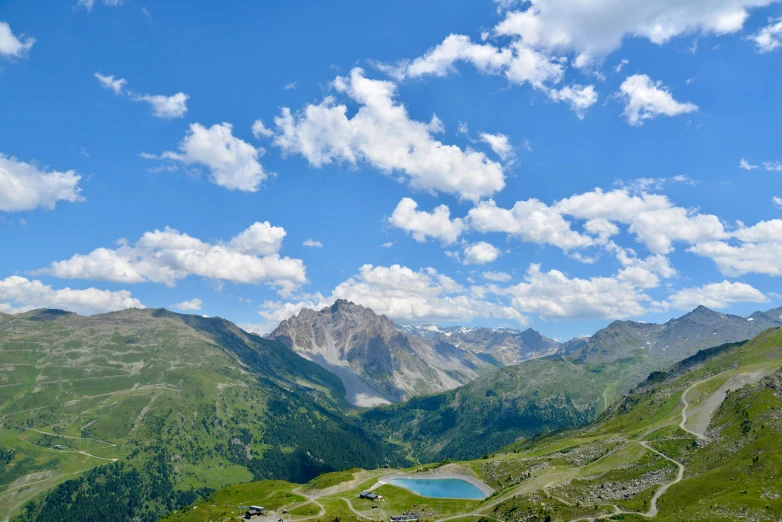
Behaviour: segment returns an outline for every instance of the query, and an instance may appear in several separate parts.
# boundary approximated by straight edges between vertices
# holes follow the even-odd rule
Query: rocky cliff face
[[[520,331],[511,329],[423,326],[401,326],[367,308],[340,299],[333,305],[318,311],[304,309],[296,316],[282,322],[269,336],[340,377],[347,391],[346,397],[353,405],[366,406],[403,401],[413,396],[445,391],[470,382],[491,368],[509,366],[558,353],[578,363],[599,364],[634,358],[661,361],[678,361],[704,348],[749,339],[771,326],[782,325],[782,308],[753,314],[747,318],[719,313],[702,306],[683,316],[661,324],[626,321],[615,321],[592,336],[559,343],[531,329]]]
[[[411,396],[447,390],[468,382],[478,376],[476,370],[487,364],[471,353],[456,349],[450,350],[422,337],[404,334],[388,317],[377,315],[370,309],[339,299],[335,304],[319,311],[304,309],[296,316],[283,321],[268,337],[281,342],[301,355],[338,375],[345,385],[348,400],[354,405],[365,406],[401,401]]]

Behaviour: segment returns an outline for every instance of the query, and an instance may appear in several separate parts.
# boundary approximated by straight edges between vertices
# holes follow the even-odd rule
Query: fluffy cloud
[[[20,58],[26,56],[34,44],[36,40],[30,37],[18,37],[14,35],[8,23],[0,21],[0,56],[7,58]]]
[[[494,282],[508,282],[512,280],[512,275],[502,272],[486,271],[488,272],[483,272],[482,277],[487,280]]]
[[[270,138],[274,136],[274,132],[266,127],[262,121],[263,120],[257,119],[253,124],[251,129],[254,136],[257,139],[262,138],[260,137]]]
[[[668,262],[665,256],[673,251],[676,243],[685,243],[689,252],[712,259],[723,274],[733,276],[751,273],[782,275],[782,220],[771,220],[747,226],[740,222],[733,231],[716,216],[677,206],[665,196],[642,192],[638,194],[631,193],[630,187],[605,192],[599,189],[565,198],[551,206],[534,199],[517,202],[512,209],[499,208],[493,200],[482,202],[469,211],[466,226],[480,233],[502,232],[526,242],[555,245],[576,259],[586,262],[594,262],[595,257],[585,257],[577,251],[590,247],[600,247],[615,254],[625,267],[620,278],[645,288],[656,286],[659,277],[671,277],[675,272],[671,269],[650,270],[648,266],[642,266],[631,252],[617,246],[611,239],[621,232],[619,225],[626,225],[626,230],[648,249],[656,263]],[[581,223],[586,234],[572,229]]]
[[[118,95],[123,93],[127,80],[120,78],[116,78],[112,75],[103,75],[96,72],[94,75],[99,82],[101,86],[112,91]]]
[[[360,106],[353,118],[347,117],[347,107],[328,97],[318,105],[307,105],[301,113],[294,114],[286,107],[275,121],[277,132],[273,142],[286,153],[299,153],[316,167],[336,162],[355,164],[365,162],[389,174],[402,172],[413,188],[430,191],[439,191],[457,195],[461,198],[474,201],[501,190],[505,186],[503,167],[498,163],[490,160],[482,153],[444,144],[434,139],[430,125],[410,119],[404,106],[395,101],[396,87],[392,82],[367,79],[360,68],[352,69],[350,77],[338,77],[333,84],[335,91],[345,94]]]
[[[58,201],[79,202],[85,199],[80,195],[81,189],[78,184],[82,177],[71,170],[64,172],[52,171],[48,172],[33,164],[21,162],[15,158],[0,154],[0,211],[11,212],[31,210],[40,207],[53,209]]]
[[[552,207],[553,211],[578,219],[588,220],[585,227],[590,232],[599,234],[604,245],[612,245],[607,239],[619,232],[615,223],[628,225],[627,229],[654,254],[663,255],[671,252],[676,241],[686,243],[688,252],[712,259],[724,275],[736,276],[751,273],[782,276],[782,220],[763,221],[748,227],[741,223],[735,230],[729,230],[716,215],[702,214],[694,210],[676,206],[665,196],[648,194],[632,195],[625,189],[604,192],[599,189],[573,196],[562,200]]]
[[[189,130],[179,147],[179,152],[165,152],[160,156],[142,155],[147,158],[176,161],[188,165],[199,164],[209,168],[211,182],[230,190],[238,190],[255,193],[267,175],[259,161],[261,150],[232,135],[233,126],[229,123],[215,124],[207,128],[198,123],[189,125]]]
[[[545,204],[535,199],[517,202],[512,209],[499,208],[493,200],[484,201],[469,211],[469,223],[472,228],[480,232],[502,232],[525,241],[543,244],[550,244],[567,251],[576,248],[581,248],[593,245],[594,240],[588,236],[580,234],[572,230],[569,223],[563,218],[561,214]]]
[[[539,264],[531,264],[523,282],[504,290],[495,290],[510,296],[512,306],[520,312],[533,313],[545,318],[576,318],[580,319],[595,318],[615,319],[641,315],[647,311],[649,305],[656,306],[651,299],[631,282],[613,277],[594,277],[589,279],[569,278],[563,273],[557,270],[542,272]]]
[[[469,37],[462,35],[451,34],[441,43],[410,63],[401,64],[400,76],[414,78],[426,75],[444,76],[453,71],[453,64],[458,61],[468,62],[482,72],[498,74],[512,59],[512,53],[510,49],[499,49],[489,44],[480,44],[472,43]]]
[[[250,284],[264,283],[274,287],[286,295],[306,282],[305,269],[302,260],[279,256],[278,252],[285,230],[266,223],[256,223],[226,243],[210,244],[170,228],[145,233],[134,245],[122,240],[116,249],[99,248],[87,254],[77,254],[69,259],[53,263],[49,268],[40,271],[60,278],[105,280],[126,283],[153,282],[173,286],[180,280],[192,275],[213,279]]]
[[[564,77],[565,69],[563,63],[553,57],[535,50],[519,41],[511,45],[514,55],[506,70],[505,75],[511,83],[519,85],[528,83],[534,87],[548,92],[546,85],[559,83]]]
[[[781,244],[776,242],[772,243],[746,244],[735,246],[725,242],[708,242],[691,246],[688,251],[712,259],[723,274],[734,277],[750,273],[757,273],[778,276],[782,275],[782,264],[780,260]]]
[[[480,140],[488,144],[492,151],[500,157],[503,161],[512,160],[515,156],[513,148],[508,137],[503,134],[496,134],[482,133],[478,136]]]
[[[549,86],[559,83],[564,76],[565,68],[563,62],[539,51],[520,41],[513,42],[507,47],[502,48],[489,44],[475,44],[467,36],[451,34],[441,43],[413,61],[403,61],[395,65],[378,65],[379,68],[398,80],[406,78],[416,78],[429,75],[444,76],[455,71],[455,62],[463,62],[471,64],[483,73],[499,75],[503,74],[511,83],[519,85],[527,83],[546,94],[552,100],[558,102],[566,102],[581,119],[586,109],[595,103],[598,97],[593,86],[569,86],[558,90]]]
[[[671,266],[668,258],[661,255],[656,255],[650,256],[644,259],[638,258],[628,249],[623,249],[612,244],[609,244],[608,249],[614,252],[617,258],[624,268],[620,270],[616,277],[618,281],[628,283],[635,287],[647,289],[658,287],[660,283],[660,278],[670,278],[676,275],[676,270]]]
[[[527,318],[512,308],[478,298],[452,279],[439,273],[432,268],[416,271],[400,265],[384,266],[363,265],[356,276],[350,278],[337,286],[329,297],[319,295],[311,296],[301,303],[266,302],[259,314],[271,323],[278,322],[296,313],[303,307],[319,309],[332,303],[337,299],[345,299],[368,307],[397,321],[409,323],[432,323],[469,321],[473,319],[491,317],[513,320],[522,325],[527,325]]]
[[[314,240],[310,238],[306,240],[301,244],[306,247],[318,248],[322,248],[323,244],[319,241]]]
[[[418,205],[412,198],[403,198],[397,206],[389,220],[392,225],[411,233],[416,241],[425,242],[429,237],[439,239],[446,245],[454,243],[467,227],[461,218],[450,219],[450,209],[445,205],[440,205],[430,212],[416,210]]]
[[[468,245],[464,248],[464,264],[479,264],[481,265],[493,262],[499,257],[501,251],[490,243],[484,242],[479,242],[474,244]]]
[[[580,119],[584,118],[586,110],[598,101],[598,95],[593,85],[585,86],[575,84],[559,89],[551,89],[547,90],[549,97],[554,101],[567,103]]]
[[[23,277],[13,276],[0,280],[0,310],[11,313],[15,313],[37,308],[50,308],[63,309],[83,314],[92,314],[131,308],[145,308],[138,299],[131,297],[131,293],[125,290],[117,291],[109,291],[92,288],[77,290],[68,287],[56,290],[38,280],[29,280]]]
[[[379,67],[399,80],[427,75],[443,76],[453,71],[457,62],[469,63],[483,73],[502,74],[513,84],[529,84],[555,101],[566,102],[579,117],[583,117],[585,110],[598,101],[594,86],[571,86],[558,89],[554,87],[564,79],[568,61],[577,69],[590,70],[621,45],[625,38],[645,38],[659,46],[685,34],[731,34],[742,29],[751,9],[766,6],[779,0],[692,0],[684,3],[679,0],[659,0],[650,5],[647,0],[496,0],[500,14],[513,8],[493,30],[482,33],[483,44],[473,43],[468,36],[452,34],[419,58]],[[661,100],[659,94],[642,105],[643,109],[638,109],[638,121],[666,111],[692,112],[696,106],[671,100]],[[778,46],[781,22],[774,21],[752,38],[760,49],[772,49]],[[492,36],[509,43],[499,46],[484,42]],[[653,84],[645,89],[648,96],[656,86],[658,91],[667,92]],[[571,60],[561,54],[573,54]],[[623,60],[617,70],[627,62]]]
[[[776,219],[767,221],[762,221],[753,226],[747,227],[742,225],[728,236],[735,241],[713,241],[694,244],[688,251],[712,259],[723,274],[734,276],[738,276],[750,273],[757,273],[775,276],[782,275],[782,220]]]
[[[158,95],[140,95],[133,98],[137,101],[143,101],[149,103],[153,110],[153,114],[157,117],[167,119],[183,117],[187,111],[187,102],[189,95],[180,92],[170,96]]]
[[[775,50],[782,46],[782,18],[775,19],[771,19],[769,24],[753,35],[748,38],[755,43],[757,51],[761,53],[767,53]]]
[[[694,244],[687,251],[712,259],[723,274],[731,276],[739,276],[749,273],[756,273],[777,276],[782,275],[782,220],[777,219],[758,223],[751,227],[742,227],[730,234],[730,238],[735,241],[708,241]]]
[[[683,289],[670,296],[670,302],[674,308],[683,309],[692,309],[700,305],[712,308],[724,308],[739,302],[764,302],[768,300],[764,294],[748,284],[737,282],[724,281],[720,283],[707,284],[703,286]]]
[[[101,86],[112,91],[115,95],[121,95],[128,94],[133,101],[149,103],[152,108],[153,115],[159,118],[167,119],[180,118],[186,114],[187,110],[187,102],[189,98],[187,94],[180,92],[170,96],[160,95],[140,94],[126,88],[127,80],[123,78],[116,78],[112,75],[105,76],[96,72],[94,75],[99,82]]]
[[[516,36],[529,45],[552,51],[571,51],[587,59],[600,59],[620,47],[624,38],[635,37],[645,38],[658,45],[685,34],[711,33],[717,35],[734,33],[742,29],[750,9],[771,4],[775,0],[692,0],[684,3],[679,0],[661,0],[651,3],[645,0],[533,0],[524,11],[510,12],[495,30],[500,34]]]
[[[675,205],[665,196],[648,194],[632,195],[625,189],[604,192],[598,188],[592,191],[561,200],[553,208],[558,212],[580,219],[595,220],[597,219],[628,224],[628,229],[655,254],[666,254],[670,252],[674,241],[687,241],[693,243],[728,237],[723,226],[717,216],[701,214]]]
[[[285,229],[281,227],[273,226],[268,222],[257,222],[252,225],[232,239],[228,244],[229,247],[243,254],[254,255],[267,255],[275,253],[279,251],[286,233]]]
[[[620,87],[620,93],[625,102],[624,115],[630,125],[639,126],[643,124],[644,120],[652,119],[660,115],[673,116],[698,111],[698,106],[688,102],[683,103],[675,100],[669,90],[660,82],[654,82],[647,75],[637,74],[627,77]]]
[[[198,297],[193,299],[184,301],[180,303],[172,305],[172,307],[181,311],[197,311],[201,310],[202,306],[202,301]]]
[[[782,208],[782,198],[777,196],[773,196],[772,199],[772,204],[777,207],[780,208]]]

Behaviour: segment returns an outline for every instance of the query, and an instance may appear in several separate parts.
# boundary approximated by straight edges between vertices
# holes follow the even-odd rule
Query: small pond
[[[436,498],[459,499],[485,499],[488,495],[475,485],[465,480],[454,478],[428,478],[424,479],[414,478],[393,478],[388,481],[389,484],[407,489],[425,497]]]

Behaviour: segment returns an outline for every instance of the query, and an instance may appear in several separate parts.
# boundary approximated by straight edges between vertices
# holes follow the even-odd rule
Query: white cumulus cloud
[[[176,304],[172,305],[172,307],[181,311],[197,311],[201,310],[202,306],[202,300],[198,298],[192,298],[194,299],[184,301]]]
[[[446,245],[456,242],[460,235],[466,228],[464,221],[458,217],[451,220],[449,208],[445,205],[438,206],[431,212],[417,210],[418,205],[412,198],[403,198],[397,206],[389,220],[392,225],[411,233],[416,241],[425,242],[429,237],[439,239]]]
[[[621,280],[615,277],[570,278],[557,269],[543,272],[538,264],[531,264],[523,282],[500,291],[510,296],[512,306],[520,312],[533,313],[545,318],[559,318],[580,319],[597,318],[616,319],[642,315],[654,304],[648,296],[632,282]]]
[[[558,89],[550,89],[546,91],[550,98],[557,102],[564,102],[568,104],[573,112],[582,120],[587,109],[598,102],[598,95],[593,85],[583,86],[578,84],[574,84]]]
[[[725,308],[735,303],[746,302],[768,302],[767,296],[747,283],[723,281],[719,283],[706,284],[700,287],[686,288],[678,291],[669,298],[673,307],[679,309],[692,309],[700,305],[712,308]]]
[[[32,210],[39,207],[53,209],[58,201],[79,202],[85,199],[80,195],[81,189],[79,185],[81,177],[72,170],[61,172],[42,169],[36,165],[18,161],[16,158],[0,154],[0,211],[11,212]]]
[[[14,35],[8,23],[0,20],[0,56],[7,58],[20,58],[25,57],[36,41],[34,38],[22,36],[21,37]]]
[[[471,265],[469,264],[480,265],[490,263],[496,260],[502,252],[490,243],[484,242],[476,242],[478,243],[467,245],[464,249],[464,264]]]
[[[125,290],[117,291],[108,291],[95,288],[77,289],[66,288],[54,289],[38,280],[30,280],[26,278],[17,276],[10,276],[0,281],[0,310],[12,313],[20,312],[37,308],[49,308],[62,309],[82,314],[92,314],[131,308],[145,308],[139,300],[132,297],[130,292]]]
[[[756,33],[748,38],[755,43],[757,51],[761,53],[768,53],[782,47],[782,18],[770,19],[768,25],[762,28]]]
[[[443,40],[443,42],[428,51],[422,56],[409,63],[403,63],[401,72],[403,76],[415,78],[426,75],[445,76],[454,70],[452,65],[458,61],[469,62],[482,72],[497,73],[510,63],[513,57],[510,49],[499,49],[489,44],[478,44],[471,42],[470,38],[463,35],[451,34]]]
[[[516,36],[528,44],[537,48],[563,52],[567,51],[592,59],[600,59],[620,47],[624,39],[635,37],[648,39],[659,46],[680,35],[708,33],[718,35],[734,33],[742,29],[751,9],[771,4],[774,0],[664,0],[651,1],[643,0],[535,0],[525,4],[528,8],[508,13],[495,30],[500,34]]]
[[[309,238],[302,243],[302,245],[306,247],[321,248],[323,247],[323,244],[319,241],[314,240],[310,238]]]
[[[208,128],[198,123],[193,123],[179,146],[179,152],[164,152],[161,156],[145,155],[141,157],[175,161],[188,165],[198,164],[209,168],[211,181],[224,188],[249,192],[256,192],[267,175],[259,161],[261,150],[232,135],[233,127],[230,123],[215,124]]]
[[[187,111],[187,102],[189,95],[179,92],[171,96],[159,95],[140,95],[133,98],[137,101],[143,101],[149,103],[152,108],[154,115],[159,118],[170,119],[183,117]]]
[[[469,224],[474,230],[485,233],[490,232],[501,232],[528,242],[553,245],[567,251],[576,248],[588,247],[594,244],[594,240],[590,237],[579,233],[571,229],[569,222],[565,220],[561,214],[545,204],[535,199],[519,201],[510,209],[499,208],[493,200],[483,201],[468,212]]]
[[[500,190],[505,186],[503,167],[498,163],[490,160],[482,153],[444,144],[433,138],[431,125],[410,119],[405,107],[396,101],[396,85],[388,81],[373,80],[365,77],[362,69],[354,68],[348,77],[338,77],[333,83],[334,89],[359,104],[359,108],[352,118],[348,118],[346,106],[329,97],[317,105],[307,105],[302,111],[295,114],[285,107],[275,121],[277,132],[273,142],[285,152],[301,154],[315,167],[336,162],[353,164],[366,163],[388,174],[399,173],[415,189],[443,192],[456,195],[463,199],[475,201]]]
[[[514,158],[515,154],[509,139],[506,135],[501,134],[480,133],[479,138],[480,140],[488,144],[492,151],[500,157],[504,161],[506,161]]]
[[[94,75],[99,82],[101,86],[112,91],[115,95],[128,95],[130,99],[136,102],[145,102],[150,105],[154,116],[163,119],[171,119],[183,117],[187,111],[187,102],[189,98],[187,94],[180,92],[170,96],[160,95],[141,94],[127,88],[128,81],[123,78],[116,78],[112,75],[103,75],[96,72]]]
[[[482,274],[483,278],[489,281],[496,282],[508,282],[512,280],[512,275],[502,272],[491,271],[487,271]]]
[[[638,74],[627,77],[620,87],[620,93],[625,102],[624,115],[630,125],[641,126],[645,120],[652,119],[660,115],[673,116],[697,111],[698,107],[694,104],[689,102],[680,102],[674,99],[669,89],[660,82],[653,82],[649,76],[642,74]]]
[[[170,228],[145,233],[134,245],[122,240],[116,249],[99,248],[87,254],[77,254],[66,260],[55,262],[49,267],[40,271],[60,278],[104,280],[126,283],[153,282],[173,286],[179,281],[189,276],[200,276],[205,278],[249,284],[263,283],[277,288],[279,292],[286,295],[306,282],[305,268],[302,260],[282,257],[278,253],[285,230],[265,223],[256,223],[229,241],[212,244]]]

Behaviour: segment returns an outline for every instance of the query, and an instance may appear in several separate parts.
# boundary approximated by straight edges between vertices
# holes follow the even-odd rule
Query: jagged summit
[[[319,310],[303,309],[295,316],[283,321],[268,337],[281,342],[294,351],[338,375],[345,385],[348,400],[359,407],[400,401],[412,395],[445,390],[471,380],[475,375],[472,367],[452,358],[440,355],[433,348],[400,332],[390,319],[370,309],[346,300],[338,300],[332,305]]]

